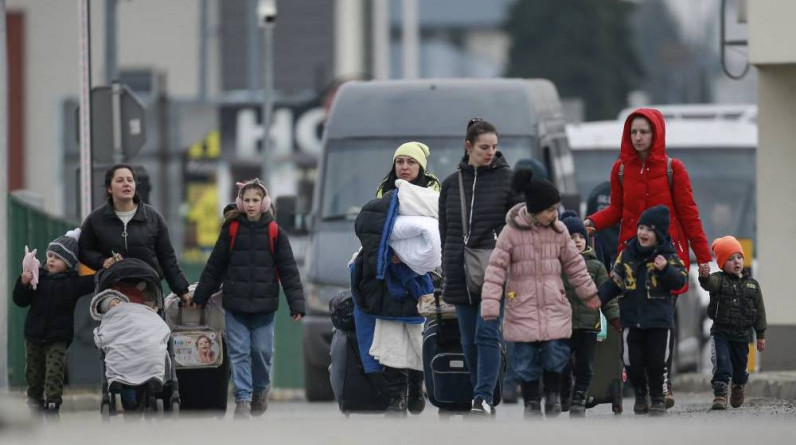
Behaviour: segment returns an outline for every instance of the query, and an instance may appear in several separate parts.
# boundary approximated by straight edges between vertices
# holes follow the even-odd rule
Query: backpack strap
[[[673,158],[666,156],[667,168],[667,174],[668,184],[671,191],[673,188]],[[624,164],[620,162],[620,165],[618,174],[618,178],[620,186],[623,186]]]
[[[238,231],[239,227],[239,221],[235,220],[230,223],[229,230],[230,243],[229,252],[232,252],[234,246]]]
[[[272,256],[274,259],[274,263],[276,263],[276,246],[279,234],[279,228],[276,222],[274,221],[269,223],[268,231],[269,229],[269,245]],[[281,280],[279,275],[278,268],[274,265],[274,269],[278,282],[281,283]]]

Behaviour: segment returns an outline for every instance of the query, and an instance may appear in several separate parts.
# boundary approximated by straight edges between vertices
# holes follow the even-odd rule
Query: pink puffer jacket
[[[565,293],[561,277],[562,267],[579,298],[585,301],[596,297],[597,289],[588,272],[585,262],[572,241],[565,225],[557,220],[553,226],[547,227],[532,223],[525,204],[521,203],[514,206],[506,215],[507,225],[501,232],[490,258],[482,291],[481,315],[485,319],[498,318],[503,289],[503,285],[507,278],[505,312],[503,326],[503,336],[506,341],[519,342],[534,342],[568,338],[571,336],[571,308]]]

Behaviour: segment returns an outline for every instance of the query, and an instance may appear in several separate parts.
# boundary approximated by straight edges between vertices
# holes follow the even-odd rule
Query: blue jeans
[[[225,316],[228,354],[232,368],[232,378],[235,388],[235,401],[251,401],[252,392],[263,392],[269,390],[271,366],[274,347],[274,312],[249,314],[231,311],[227,310]]]
[[[482,319],[480,311],[480,304],[474,306],[466,305],[457,305],[456,310],[461,338],[461,344],[474,389],[474,398],[480,397],[489,403],[493,403],[493,394],[496,387],[500,368],[501,354],[500,350],[501,338],[500,328],[503,314],[503,305],[501,302],[500,317],[496,320],[486,321]]]
[[[713,365],[713,374],[712,383],[721,382],[737,384],[744,385],[748,380],[748,374],[747,369],[749,348],[747,342],[730,341],[723,334],[714,332],[711,336],[711,357]]]
[[[569,360],[570,354],[568,339],[561,339],[539,342],[518,342],[514,343],[514,349],[513,362],[516,373],[522,381],[529,382],[539,380],[545,371],[549,372],[560,373],[563,371]]]

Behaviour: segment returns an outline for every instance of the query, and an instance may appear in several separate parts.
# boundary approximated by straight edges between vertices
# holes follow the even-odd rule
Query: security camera
[[[261,26],[269,25],[273,25],[276,21],[277,15],[277,9],[276,0],[259,0],[257,10],[258,21]]]

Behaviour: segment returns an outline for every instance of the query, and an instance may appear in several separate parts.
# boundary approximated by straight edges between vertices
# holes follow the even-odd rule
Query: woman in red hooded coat
[[[693,194],[690,179],[683,163],[677,159],[671,159],[672,183],[670,187],[667,169],[667,159],[665,143],[665,122],[659,110],[641,107],[629,115],[625,122],[621,144],[620,158],[614,163],[611,173],[611,197],[609,206],[589,216],[585,223],[597,230],[605,229],[621,221],[618,250],[622,252],[627,241],[635,236],[640,215],[647,209],[656,205],[666,205],[670,212],[670,237],[687,270],[690,264],[689,245],[693,250],[700,268],[709,270],[710,252]],[[676,293],[683,293],[688,289],[687,285]],[[620,181],[620,169],[623,175]]]
[[[624,249],[626,242],[636,236],[638,222],[641,215],[646,209],[658,205],[665,205],[669,208],[670,220],[669,233],[674,245],[688,272],[690,263],[689,243],[695,254],[699,267],[700,274],[709,274],[711,255],[692,191],[690,179],[683,163],[677,159],[671,159],[672,180],[670,185],[667,163],[669,163],[665,145],[665,121],[657,109],[641,108],[628,115],[624,125],[619,159],[614,163],[610,176],[611,194],[609,206],[589,216],[585,221],[585,225],[600,230],[608,228],[621,221],[618,248],[619,253]],[[669,356],[667,360],[666,385],[666,404],[668,408],[674,405],[668,369],[672,366],[672,351],[674,340],[670,337]],[[685,286],[674,294],[685,293],[688,289],[688,281]]]

